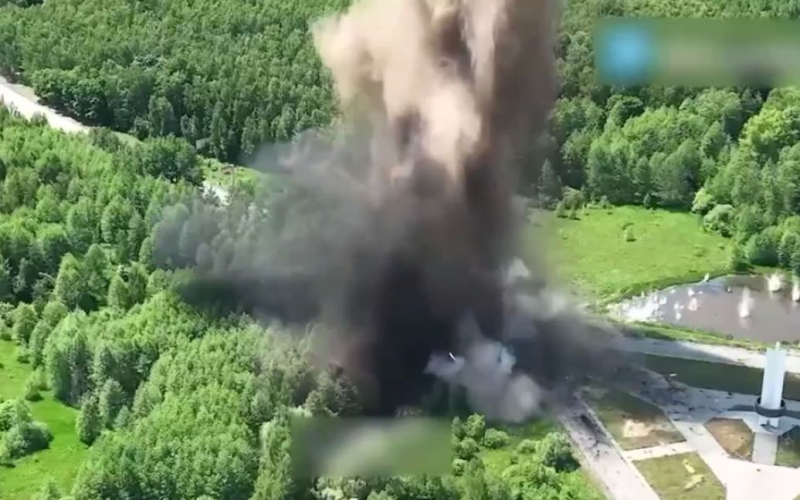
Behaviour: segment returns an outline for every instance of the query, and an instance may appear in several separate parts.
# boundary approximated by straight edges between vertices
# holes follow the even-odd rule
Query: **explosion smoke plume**
[[[520,150],[542,130],[555,94],[553,46],[554,13],[546,0],[361,0],[344,13],[317,22],[312,34],[323,63],[330,69],[350,133],[331,143],[308,134],[294,142],[282,164],[294,177],[333,204],[322,225],[298,245],[263,264],[252,258],[237,270],[224,269],[197,282],[217,293],[251,297],[268,288],[272,297],[286,286],[285,276],[278,289],[273,275],[277,269],[300,268],[305,272],[305,298],[337,334],[331,343],[334,356],[358,385],[370,411],[382,415],[417,401],[431,378],[426,369],[433,353],[465,355],[468,364],[489,352],[503,353],[499,348],[478,349],[488,339],[501,340],[515,330],[511,344],[524,345],[527,353],[515,352],[518,364],[540,384],[558,383],[575,368],[569,363],[577,357],[586,369],[586,345],[575,332],[587,329],[578,319],[554,319],[535,307],[525,315],[523,332],[509,324],[503,270],[514,254],[516,221],[512,206]],[[511,377],[510,369],[488,392],[510,390],[518,396],[537,399],[540,390],[530,378]],[[536,404],[516,405],[504,400],[515,420]],[[486,388],[479,390],[467,370],[461,380],[480,400]],[[273,147],[255,160],[263,166],[275,152]],[[464,321],[472,322],[479,334],[464,334]],[[298,302],[297,286],[292,286],[293,300]]]

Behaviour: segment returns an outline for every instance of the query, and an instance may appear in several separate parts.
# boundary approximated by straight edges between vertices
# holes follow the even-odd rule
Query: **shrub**
[[[749,266],[743,250],[739,245],[734,243],[731,247],[730,252],[728,258],[728,267],[736,271],[743,271],[747,270]]]
[[[748,261],[756,265],[771,266],[777,265],[778,261],[778,241],[773,237],[775,231],[769,231],[774,228],[769,228],[761,232],[750,237],[745,247],[745,255]]]
[[[465,432],[464,425],[460,417],[456,416],[452,421],[451,430],[454,437],[459,441],[465,437]]]
[[[482,442],[484,446],[490,449],[496,449],[501,448],[505,446],[509,443],[510,439],[507,433],[501,430],[493,429],[486,429]]]
[[[20,363],[27,364],[30,362],[30,354],[27,348],[20,346],[18,346],[15,353],[16,360]]]
[[[27,344],[31,334],[38,320],[36,312],[33,306],[25,304],[20,304],[14,312],[13,317],[14,324],[13,329],[14,336],[20,344]]]
[[[475,457],[480,449],[476,440],[470,437],[466,437],[456,446],[456,456],[464,460],[469,460]]]
[[[41,487],[38,493],[34,498],[36,500],[58,500],[62,498],[62,496],[59,491],[57,485],[53,479],[49,478]]]
[[[12,459],[21,457],[40,450],[48,448],[53,438],[51,433],[47,425],[41,422],[21,422],[14,426],[6,432],[4,442],[9,455]]]
[[[32,419],[29,407],[24,401],[16,399],[12,399],[0,403],[0,432],[7,431],[14,426],[23,423],[31,422]]]
[[[565,218],[567,215],[567,213],[565,205],[563,201],[560,201],[556,207],[555,213],[557,217],[561,218]]]
[[[99,411],[97,399],[93,393],[83,399],[80,412],[76,420],[76,431],[80,440],[85,443],[91,445],[98,437],[102,429],[103,425]]]
[[[4,442],[0,442],[0,465],[9,465],[12,463],[12,459],[7,447],[5,446]]]
[[[703,218],[703,226],[706,231],[718,233],[725,237],[730,237],[732,233],[734,221],[734,209],[733,205],[724,204],[716,206],[707,213]]]
[[[632,229],[632,227],[627,227],[624,231],[624,237],[626,242],[632,242],[636,241],[636,239]]]
[[[582,208],[585,204],[585,200],[582,191],[569,187],[565,187],[563,192],[562,201],[565,207],[569,209],[577,209]]]
[[[534,440],[528,439],[524,439],[517,445],[516,450],[517,453],[525,455],[530,455],[536,453],[537,449],[537,444]]]
[[[0,340],[9,341],[13,340],[13,335],[11,330],[8,326],[4,321],[0,320]]]
[[[714,209],[716,203],[714,197],[705,188],[701,188],[695,195],[691,209],[692,212],[703,215],[708,213]]]
[[[453,475],[457,476],[461,476],[466,469],[467,461],[459,458],[455,458],[452,463]]]
[[[486,427],[485,419],[483,415],[477,414],[472,414],[467,419],[465,425],[465,432],[466,436],[475,440],[476,441],[482,440]]]
[[[35,372],[30,375],[26,381],[24,389],[24,398],[29,401],[38,401],[42,399],[40,392],[39,383],[35,377],[36,373]]]
[[[562,433],[550,433],[537,443],[537,453],[542,463],[559,471],[572,471],[578,468],[579,464],[572,453],[571,447],[568,438]]]
[[[576,208],[571,208],[569,212],[568,218],[571,220],[577,220],[579,219],[578,214],[578,212]]]

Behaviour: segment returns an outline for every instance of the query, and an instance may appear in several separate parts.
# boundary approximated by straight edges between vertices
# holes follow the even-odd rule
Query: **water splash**
[[[791,295],[793,302],[800,302],[800,283],[797,278],[798,277],[794,277],[793,280],[792,294]]]
[[[779,273],[776,272],[771,275],[767,277],[768,290],[772,293],[778,292],[782,289],[784,285],[783,280],[783,276]]]
[[[693,297],[690,301],[688,307],[689,310],[694,312],[698,310],[699,308],[699,303],[697,298]]]
[[[751,314],[754,302],[749,288],[745,287],[743,290],[741,299],[738,306],[739,317],[743,319],[749,318]]]

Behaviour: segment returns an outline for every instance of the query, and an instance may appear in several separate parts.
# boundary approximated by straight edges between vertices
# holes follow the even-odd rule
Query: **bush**
[[[32,419],[30,410],[28,406],[24,401],[16,399],[12,399],[0,403],[0,432],[7,431],[18,424],[31,422]]]
[[[467,461],[475,457],[480,449],[478,444],[476,440],[470,437],[466,437],[456,446],[456,455],[457,457]]]
[[[566,209],[577,209],[582,208],[585,204],[585,200],[582,191],[569,187],[565,187],[563,192],[562,201]]]
[[[16,360],[20,363],[24,364],[28,364],[30,361],[30,354],[27,348],[20,346],[18,346],[15,353]]]
[[[465,432],[466,436],[473,439],[478,442],[483,438],[486,427],[485,419],[483,415],[477,414],[472,414],[467,419],[465,425]]]
[[[453,475],[457,476],[461,476],[464,472],[466,468],[468,461],[458,458],[453,460],[452,467]]]
[[[778,263],[778,243],[773,236],[774,231],[769,230],[774,228],[769,228],[750,237],[745,247],[745,256],[749,262],[756,265],[769,266],[776,266]]]
[[[568,218],[571,220],[579,220],[577,208],[573,208],[569,210]]]
[[[716,203],[714,197],[705,188],[701,188],[695,195],[691,209],[692,212],[703,215],[708,213],[714,209]]]
[[[86,444],[91,445],[97,438],[100,434],[103,427],[99,410],[97,399],[93,393],[83,399],[80,412],[76,420],[76,431],[80,440]]]
[[[482,442],[483,446],[484,446],[490,449],[498,449],[504,447],[511,441],[507,433],[503,431],[495,429],[487,429],[484,435]]]
[[[565,205],[563,201],[560,201],[556,207],[555,213],[558,218],[565,218],[567,215],[567,211]]]
[[[626,227],[624,231],[624,237],[626,242],[632,242],[636,241],[636,239],[632,229],[632,227]]]
[[[0,340],[9,341],[13,340],[13,335],[11,330],[8,326],[4,321],[0,321]]]
[[[578,468],[579,464],[572,453],[570,442],[564,433],[550,433],[537,443],[537,453],[542,463],[559,471],[572,471]]]
[[[34,377],[36,374],[35,372],[30,375],[26,381],[24,389],[24,398],[29,401],[38,401],[42,399],[40,392],[39,383]]]
[[[4,442],[9,455],[12,459],[21,457],[49,447],[49,443],[54,439],[47,425],[41,422],[22,422],[14,426],[6,432]]]
[[[34,498],[34,500],[58,500],[62,498],[56,483],[52,478],[49,478],[41,487],[38,493]]]
[[[516,448],[516,452],[520,454],[527,455],[535,454],[537,451],[537,444],[534,440],[528,439],[524,439],[518,444]]]
[[[457,416],[453,419],[451,427],[451,431],[454,437],[459,441],[465,437],[465,432],[464,425],[461,419]]]
[[[733,270],[738,272],[745,271],[749,268],[749,266],[743,250],[739,245],[734,243],[731,247],[728,259],[728,267]]]
[[[718,233],[725,237],[731,237],[735,218],[734,215],[734,209],[733,205],[723,204],[716,206],[707,213],[703,218],[703,226],[706,231]]]

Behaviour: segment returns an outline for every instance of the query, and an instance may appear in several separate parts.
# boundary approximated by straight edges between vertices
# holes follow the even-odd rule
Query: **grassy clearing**
[[[727,453],[733,458],[750,461],[752,458],[754,435],[748,426],[741,420],[737,419],[715,418],[705,424],[705,426]]]
[[[599,299],[613,300],[643,291],[702,279],[705,274],[718,275],[727,273],[727,240],[719,236],[703,232],[696,215],[660,210],[650,210],[640,207],[616,207],[609,209],[586,209],[580,212],[579,220],[559,219],[551,213],[537,212],[543,226],[550,232],[549,256],[565,278],[577,287],[579,291]],[[522,237],[525,248],[534,249],[542,234],[531,225]],[[636,241],[627,241],[624,234],[628,225]]]
[[[763,370],[744,366],[648,355],[646,355],[646,368],[666,376],[670,376],[674,380],[693,387],[736,393],[760,395],[763,375]],[[800,376],[792,373],[786,373],[784,387],[784,398],[794,400],[800,400]]]
[[[776,455],[776,465],[788,467],[800,467],[800,428],[794,427],[779,438],[778,443],[778,447]]]
[[[622,391],[612,390],[604,391],[594,390],[589,392],[588,399],[598,416],[622,449],[631,450],[686,441],[683,437],[659,408],[641,399]]]
[[[536,440],[544,438],[547,434],[562,430],[560,423],[556,420],[552,420],[547,418],[541,418],[523,425],[493,426],[506,432],[510,438],[509,444],[499,449],[482,449],[481,456],[487,468],[499,473],[511,465],[511,458],[515,449],[520,442],[525,439],[529,439]]]
[[[639,323],[627,324],[617,323],[617,326],[623,335],[639,338],[650,338],[659,340],[680,341],[712,345],[722,345],[753,350],[761,350],[772,346],[772,344],[748,339],[738,339],[707,331],[650,323]]]
[[[204,179],[209,183],[227,188],[234,184],[238,185],[244,183],[252,183],[256,181],[259,175],[256,171],[248,168],[236,165],[226,165],[214,159],[206,158],[202,160],[202,167]]]
[[[76,410],[66,406],[55,400],[50,391],[44,391],[42,400],[31,404],[34,419],[45,422],[49,426],[54,437],[49,449],[38,452],[15,461],[13,468],[0,467],[0,499],[22,499],[29,498],[37,492],[46,478],[51,477],[56,481],[63,494],[69,493],[78,470],[88,453],[88,448],[80,442],[75,431]],[[16,361],[14,353],[16,346],[13,342],[0,341],[0,362],[4,366],[0,373],[0,398],[5,399],[22,397],[25,381],[32,370],[30,365],[21,364]]]
[[[500,474],[507,468],[512,465],[512,457],[518,444],[525,439],[536,440],[542,439],[551,432],[565,432],[559,420],[548,418],[540,418],[524,424],[518,425],[491,426],[494,428],[505,431],[510,437],[509,443],[504,447],[497,449],[481,448],[480,456],[488,470],[496,474]],[[581,462],[581,467],[577,470],[566,474],[573,475],[572,479],[587,484],[586,492],[590,495],[586,500],[600,500],[608,496],[604,496],[605,487]],[[580,454],[575,450],[575,457],[580,461]]]
[[[687,453],[642,460],[634,463],[645,478],[662,500],[721,500],[725,498],[725,488],[697,453]]]

